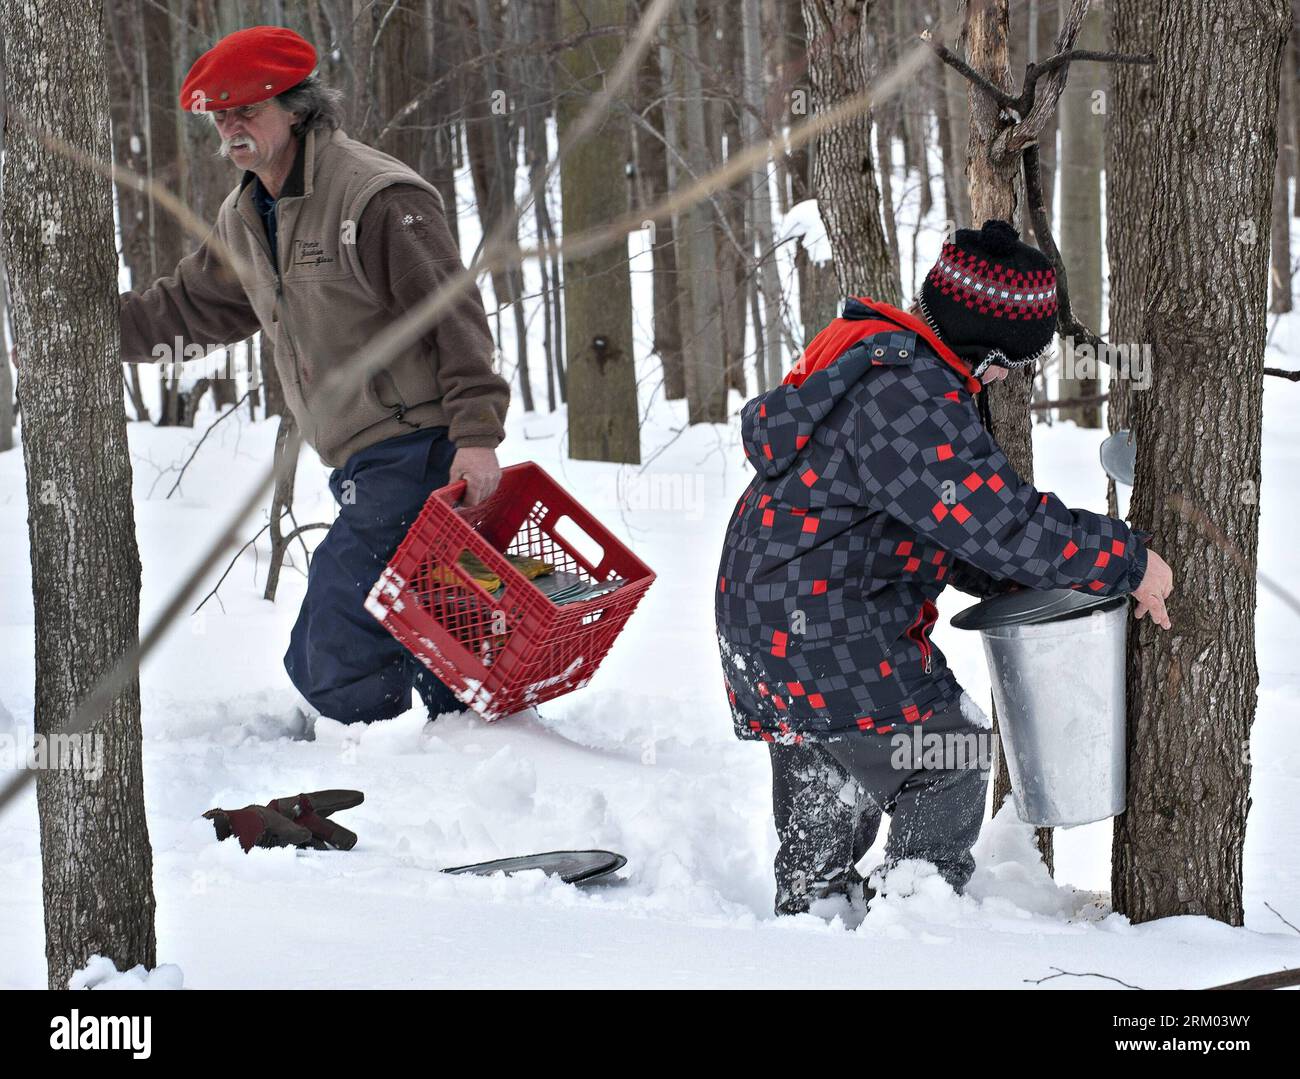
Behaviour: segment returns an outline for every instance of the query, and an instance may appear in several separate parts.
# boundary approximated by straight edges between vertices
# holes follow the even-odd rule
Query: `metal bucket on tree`
[[[1019,591],[992,598],[961,612],[951,622],[955,627],[980,631],[990,672],[995,705],[1018,817],[1035,826],[1075,826],[1115,816],[1125,810],[1126,753],[1125,658],[1129,609],[1128,596],[1098,597],[1064,589],[1044,592]]]

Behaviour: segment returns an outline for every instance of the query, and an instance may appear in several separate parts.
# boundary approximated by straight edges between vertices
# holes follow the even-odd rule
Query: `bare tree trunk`
[[[585,257],[564,257],[565,312],[571,406],[568,413],[570,457],[578,459],[640,463],[639,428],[633,348],[630,271],[625,243]],[[628,122],[615,105],[601,124],[569,151],[561,169],[562,215],[565,230],[577,233],[610,221],[626,212],[629,202],[624,154],[609,149],[629,146]],[[600,37],[559,55],[560,100],[558,109],[561,141],[617,60],[621,47],[615,37]],[[591,27],[627,25],[627,0],[563,0],[562,25],[566,37]]]
[[[893,133],[895,114],[890,109],[877,109],[874,127],[877,160],[879,164],[880,196],[885,235],[894,274],[899,274],[901,265],[893,185]]]
[[[764,348],[765,356],[760,356],[756,365],[758,392],[762,392],[780,383],[783,376],[781,341],[781,289],[775,252],[769,172],[769,163],[765,160],[752,172],[750,200],[753,239],[759,270],[759,286],[762,303],[762,326],[765,331]],[[763,114],[764,95],[762,41],[759,0],[744,0],[741,16],[745,75],[745,109],[742,115],[744,144],[751,145],[766,137],[757,118]],[[755,320],[756,337],[760,326]]]
[[[263,599],[274,602],[284,561],[289,545],[283,525],[285,517],[291,518],[295,491],[297,465],[302,441],[294,437],[296,422],[291,412],[286,410],[281,413],[274,451],[275,483],[270,511],[268,530],[271,543],[271,556]]]
[[[497,145],[493,131],[504,111],[504,97],[493,98],[490,86],[481,67],[473,67],[467,78],[468,94],[465,104],[465,145],[483,237],[488,236],[499,226],[507,198],[513,200],[513,181],[506,190],[502,190],[502,173],[497,162]],[[502,339],[501,326],[502,314],[511,302],[511,285],[506,271],[498,268],[490,271],[495,310],[489,309],[489,318],[495,323],[495,338],[499,348]],[[460,16],[463,22],[462,43],[465,59],[481,52],[471,0],[460,0]]]
[[[782,3],[773,14],[780,29],[775,50],[775,67],[780,80],[781,114],[773,123],[800,122],[812,113],[812,91],[808,79],[807,31],[800,4]],[[832,259],[818,264],[802,241],[796,239],[794,257],[798,289],[798,315],[800,324],[794,336],[797,342],[805,343],[837,315],[839,308],[839,288]],[[812,165],[818,142],[814,140],[788,153],[781,161],[779,192],[781,212],[787,214],[794,205],[813,198]]]
[[[1108,259],[1108,341],[1113,345],[1137,349],[1145,339],[1143,307],[1154,269],[1155,250],[1160,246],[1150,227],[1154,191],[1142,173],[1153,165],[1154,150],[1163,133],[1157,123],[1156,82],[1145,67],[1116,65],[1109,68],[1111,89],[1108,97],[1106,133],[1106,239]],[[1157,37],[1155,8],[1149,2],[1125,5],[1121,16],[1118,5],[1110,2],[1105,8],[1109,48],[1118,49],[1121,38],[1130,46],[1142,42],[1139,52],[1154,51],[1162,44]],[[1107,388],[1107,426],[1111,432],[1131,428],[1129,381],[1109,372]],[[1118,502],[1114,481],[1108,481],[1108,513],[1118,515]]]
[[[1294,131],[1291,115],[1294,108],[1294,79],[1290,66],[1291,52],[1287,49],[1280,67],[1280,87],[1278,117],[1278,131],[1279,141],[1274,180],[1271,217],[1271,297],[1269,312],[1277,314],[1290,312],[1293,308],[1289,191],[1289,182],[1294,173],[1294,147],[1290,144]]]
[[[1292,25],[1287,54],[1283,60],[1282,67],[1289,79],[1292,104],[1290,119],[1289,140],[1291,148],[1292,175],[1300,178],[1300,4],[1293,0],[1292,5]],[[1292,215],[1300,218],[1300,182],[1298,182],[1292,195]]]
[[[906,118],[907,95],[896,94],[877,106],[872,113],[876,157],[880,191],[881,215],[894,273],[900,280],[899,296],[901,301],[901,256],[896,215],[902,200],[895,197],[894,183],[893,152],[895,141],[900,144],[902,160],[902,191],[907,192],[909,174],[916,168],[916,159]],[[877,0],[867,18],[867,32],[863,39],[873,51],[875,70],[887,70],[896,62],[899,52],[899,36],[903,17],[897,0]]]
[[[541,183],[550,162],[546,121],[554,92],[551,66],[540,52],[520,57],[514,66],[523,134],[524,152],[530,183],[535,186]],[[561,303],[560,283],[545,259],[539,259],[538,267],[540,271],[545,375],[548,411],[557,409],[556,385],[558,346],[554,332],[554,311]],[[540,0],[524,0],[509,7],[507,17],[510,21],[507,34],[516,44],[544,41],[548,26]],[[550,217],[547,192],[543,190],[533,202],[534,219],[539,240],[553,239],[554,230]]]
[[[1070,303],[1077,318],[1096,331],[1100,328],[1102,312],[1102,243],[1101,168],[1104,151],[1104,116],[1101,93],[1106,83],[1106,68],[1100,64],[1079,63],[1071,66],[1068,82],[1058,104],[1061,139],[1060,252],[1068,274]],[[1079,355],[1061,340],[1061,376],[1057,393],[1058,399],[1094,398],[1101,392],[1098,373],[1080,369]],[[1104,50],[1106,46],[1102,12],[1093,8],[1086,16],[1076,41],[1077,49]],[[1099,428],[1102,423],[1099,403],[1062,408],[1059,415],[1082,427]],[[1090,349],[1084,354],[1095,365]]]
[[[1056,0],[1021,0],[1009,7],[1009,67],[1013,82],[1021,78],[1028,63],[1042,60],[1053,53],[1052,46],[1069,0],[1062,4]],[[1050,219],[1055,202],[1056,141],[1058,128],[1056,115],[1052,114],[1040,133],[1038,143],[1038,157],[1044,203]],[[1032,218],[1025,215],[1023,239],[1027,242],[1038,244]],[[1085,63],[1070,69],[1070,85],[1072,89],[1076,79],[1087,76]]]
[[[352,115],[352,121],[349,126],[355,135],[363,141],[371,141],[379,126],[379,109],[375,94],[375,85],[373,77],[373,38],[380,12],[377,5],[370,0],[344,0],[343,7],[352,9],[339,41],[348,50],[351,62],[351,81],[348,102]]]
[[[807,35],[800,4],[765,0],[765,24],[775,27],[774,42],[768,53],[772,79],[780,96],[779,109],[770,126],[774,126],[789,117],[795,121],[811,113],[811,92],[807,78]],[[778,161],[778,204],[783,215],[789,211],[792,205],[811,195],[811,154],[813,143],[806,143],[790,151]]]
[[[1054,52],[1054,42],[1060,27],[1069,11],[1069,0],[1036,0],[1037,9],[1033,35],[1027,40],[1027,46],[1032,46],[1028,60],[1038,62],[1044,60]],[[1051,220],[1056,202],[1056,179],[1058,168],[1057,144],[1059,129],[1059,114],[1054,112],[1048,118],[1039,136],[1038,155],[1044,206]],[[1082,63],[1070,67],[1069,81],[1096,79],[1102,87],[1105,83],[1105,66]],[[1090,0],[1097,20],[1104,22],[1101,11],[1104,0]],[[1035,245],[1038,241],[1031,218],[1027,218],[1028,234],[1034,237]],[[1098,32],[1100,41],[1104,41],[1104,25]]]
[[[871,142],[871,116],[865,112],[818,136],[813,174],[814,187],[833,253],[841,295],[865,295],[894,305],[901,300],[897,266],[892,258],[882,222],[882,206]],[[867,0],[801,0],[810,46],[809,71],[814,109],[819,113],[867,92],[874,66],[870,27],[874,3]]]
[[[264,397],[264,418],[268,419],[274,416],[283,416],[288,412],[282,386],[274,359],[274,349],[264,333],[259,338],[259,366],[262,377],[262,390]]]
[[[1118,204],[1115,214],[1139,213],[1131,227],[1149,230],[1160,257],[1155,279],[1122,267],[1126,309],[1138,312],[1134,339],[1151,347],[1151,386],[1128,394],[1138,456],[1131,515],[1136,526],[1150,531],[1176,574],[1169,633],[1137,622],[1128,654],[1128,810],[1115,821],[1112,879],[1113,908],[1136,922],[1176,915],[1200,915],[1242,925],[1242,857],[1249,804],[1249,738],[1258,700],[1254,632],[1269,211],[1276,152],[1279,65],[1291,17],[1288,0],[1202,0],[1193,12],[1155,0],[1126,0],[1109,7],[1115,49],[1129,53],[1158,49],[1159,65],[1133,71],[1126,81],[1148,81],[1147,114],[1133,115],[1131,87],[1117,95],[1111,124],[1127,146],[1151,123],[1157,136],[1139,161],[1116,160],[1124,188],[1146,189],[1133,206]]]
[[[10,347],[5,330],[8,316],[8,301],[4,267],[0,263],[0,452],[11,450],[15,447],[14,429],[16,420],[13,376],[10,361]],[[0,116],[0,132],[4,126]],[[2,151],[2,136],[0,136],[0,151]]]
[[[973,85],[969,90],[969,117],[968,168],[973,227],[979,227],[986,219],[999,218],[1020,227],[1024,199],[1023,184],[1018,158],[1008,162],[994,161],[990,151],[1004,124],[998,105]],[[988,396],[992,434],[1018,475],[1029,482],[1033,481],[1033,461],[1029,404],[1032,382],[1029,373],[1013,372],[1009,377],[980,391]],[[1004,90],[1010,90],[1008,0],[964,0],[966,60],[973,69]],[[996,814],[1012,790],[999,731],[998,738],[998,763],[993,790],[993,810]],[[1050,872],[1053,866],[1052,829],[1042,827],[1036,831],[1036,843]],[[998,721],[994,710],[995,731]]]
[[[952,184],[955,218],[954,227],[972,227],[973,223],[970,200],[969,179],[969,107],[966,81],[948,65],[943,65],[944,93],[947,104],[949,123],[951,131],[952,159],[946,162],[946,177]]]
[[[722,270],[728,287],[724,302],[726,314],[726,336],[732,387],[746,397],[745,346],[751,293],[754,285],[751,260],[745,254],[753,249],[753,238],[747,234],[749,185],[743,178],[719,193],[729,224],[729,235],[721,229],[716,234]],[[714,43],[714,74],[723,141],[718,144],[718,165],[739,153],[742,147],[741,113],[744,107],[743,74],[744,70],[743,35],[733,23],[730,0],[713,0],[713,22],[721,24],[721,38]]]
[[[919,190],[919,208],[922,219],[929,215],[933,207],[933,196],[928,156],[928,94],[907,93],[895,98],[899,123],[898,130],[904,147],[907,171],[916,173]],[[920,27],[916,23],[917,6],[913,0],[890,0],[886,7],[886,18],[892,18],[892,47],[889,52],[891,64],[908,48],[915,44]]]
[[[254,351],[253,340],[251,337],[238,346],[245,351],[248,375],[248,386],[247,401],[250,421],[257,421],[257,410],[261,405],[262,392],[261,388],[262,384],[258,361],[258,354]]]
[[[439,118],[429,116],[426,107],[420,107],[400,121],[393,120],[397,112],[420,93],[431,80],[428,46],[427,5],[421,0],[402,0],[395,6],[383,5],[374,57],[374,91],[378,106],[369,135],[377,141],[378,130],[389,130],[381,148],[398,158],[431,183],[433,178],[426,172],[426,149],[434,140],[424,126],[435,124]]]
[[[729,83],[744,66],[738,54],[733,64],[732,51],[740,49],[740,36],[727,25],[721,39],[717,33],[719,17],[725,17],[726,0],[696,0],[698,52],[684,58],[700,74],[707,146],[707,171],[721,166],[739,140],[739,125],[732,109],[742,94]],[[720,317],[727,388],[745,394],[744,367],[744,344],[747,296],[745,273],[737,243],[743,244],[744,212],[738,183],[715,190],[712,195],[716,224],[712,232],[714,249],[713,262],[719,283]]]
[[[147,403],[145,402],[137,365],[131,364],[126,374],[126,386],[137,421],[150,422],[151,418]]]
[[[965,189],[965,139],[958,143],[955,138],[947,91],[947,79],[951,70],[945,63],[935,71],[925,73],[931,89],[932,105],[935,112],[938,142],[941,159],[944,199],[945,232],[950,232],[964,222],[964,206],[958,189]],[[938,0],[928,0],[929,25],[938,25],[943,16],[943,4]],[[965,102],[963,97],[961,104],[964,113]],[[954,78],[959,78],[955,72],[951,72]]]
[[[688,288],[684,298],[687,315],[683,323],[688,335],[684,344],[686,355],[686,383],[689,423],[724,422],[726,418],[727,390],[721,314],[722,305],[713,235],[718,226],[712,202],[700,199],[679,218],[678,233],[685,232],[685,246],[679,253],[679,270],[684,273]],[[707,174],[710,166],[700,71],[692,59],[699,56],[697,0],[684,0],[674,18],[679,29],[676,40],[678,54],[673,61],[673,85],[682,106],[685,165],[694,178]]]
[[[175,103],[174,47],[170,12],[140,0],[112,0],[104,6],[110,48],[107,55],[113,125],[114,157],[118,164],[152,182],[176,191],[180,180],[180,144]],[[116,192],[124,262],[131,274],[132,288],[142,289],[161,276],[169,273],[185,252],[184,234],[152,195],[118,183]],[[176,377],[163,376],[160,424],[176,424],[180,419],[179,367],[175,367]],[[138,369],[131,367],[128,384],[136,417],[148,421],[150,413],[141,393]]]
[[[487,123],[491,146],[490,163],[493,170],[498,215],[513,214],[516,165],[515,143],[512,132],[517,122],[517,112],[510,107],[495,61],[489,60],[482,65],[483,79],[490,98]],[[527,332],[523,303],[524,287],[521,267],[512,266],[499,273],[507,294],[498,298],[498,302],[508,302],[513,315],[517,374],[524,408],[528,413],[535,409],[528,361]],[[503,36],[494,14],[495,5],[486,0],[475,0],[475,13],[480,51],[486,56],[495,51]]]
[[[35,726],[38,738],[54,736],[113,663],[137,644],[140,581],[122,393],[111,185],[107,179],[42,145],[36,133],[47,130],[98,162],[111,159],[103,7],[72,0],[45,0],[38,19],[21,0],[2,0],[0,15],[6,34],[9,104],[24,122],[9,124],[5,164],[4,247],[22,359],[23,434],[36,628]],[[109,957],[121,968],[156,965],[151,853],[143,801],[139,686],[134,678],[89,733],[102,753],[102,775],[68,766],[40,770],[37,782],[49,986],[58,989],[95,953]]]
[[[430,80],[443,80],[426,105],[414,114],[422,129],[416,133],[420,138],[422,157],[422,174],[439,189],[446,207],[456,207],[455,172],[460,154],[459,138],[463,125],[454,118],[462,114],[462,101],[457,98],[456,91],[464,94],[464,79],[454,82],[447,78],[452,66],[463,59],[462,31],[458,32],[449,10],[452,0],[424,0],[427,24],[425,33],[426,69]],[[458,213],[448,212],[447,222],[458,250],[460,246]]]
[[[667,400],[680,400],[686,395],[679,291],[681,284],[678,275],[674,223],[671,217],[654,224],[651,236],[654,307],[654,352],[659,358],[663,372],[663,394]],[[635,190],[640,206],[650,206],[662,199],[670,189],[668,151],[669,121],[674,111],[663,106],[665,88],[659,46],[648,49],[637,79],[637,112],[645,118],[650,131],[639,125],[633,127],[637,182]],[[632,16],[639,19],[645,7],[644,0],[637,0]]]

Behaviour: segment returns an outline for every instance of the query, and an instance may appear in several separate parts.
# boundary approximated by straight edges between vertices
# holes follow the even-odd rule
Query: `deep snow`
[[[465,716],[425,723],[422,709],[368,728],[294,721],[297,698],[279,663],[304,588],[300,550],[273,606],[260,600],[268,547],[247,551],[203,613],[183,621],[145,666],[142,677],[146,800],[155,855],[159,962],[179,966],[151,980],[190,987],[617,986],[973,986],[1114,987],[1102,977],[1051,977],[1058,970],[1101,973],[1144,988],[1205,986],[1300,963],[1300,914],[1300,708],[1300,620],[1263,589],[1258,610],[1260,705],[1253,741],[1253,800],[1245,858],[1245,928],[1188,916],[1135,927],[1108,910],[1110,822],[1056,832],[1057,879],[1050,879],[1010,806],[984,825],[969,893],[959,898],[924,864],[895,877],[905,893],[883,896],[857,928],[811,916],[777,920],[771,915],[773,835],[766,750],[732,738],[712,629],[712,592],[722,530],[747,476],[736,425],[686,427],[684,402],[663,402],[648,345],[648,259],[635,262],[644,469],[567,460],[564,415],[511,413],[501,461],[538,460],[655,568],[659,578],[590,687],[541,708],[542,717],[489,724]],[[156,474],[185,458],[213,415],[207,412],[193,431],[129,425],[143,573],[142,626],[147,626],[271,453],[275,427],[233,416],[209,438],[171,501]],[[32,728],[33,628],[22,460],[17,452],[0,456],[0,731]],[[353,852],[252,851],[217,843],[201,812],[324,787],[360,787],[367,801],[339,818],[361,836]],[[39,850],[33,790],[0,821],[0,987],[44,986]],[[1262,570],[1285,580],[1300,519],[1291,491],[1300,462],[1300,387],[1274,380],[1266,387]],[[578,890],[530,873],[510,879],[441,876],[439,866],[579,845],[618,849],[630,859],[618,883]],[[1104,510],[1104,478],[1096,460],[1101,434],[1060,424],[1035,428],[1038,483],[1073,504]],[[963,684],[983,704],[989,687],[979,640],[945,625],[969,598],[946,594],[937,636]],[[298,482],[297,521],[331,519],[325,467],[305,451]],[[1291,317],[1279,328],[1269,362],[1296,366],[1300,341]],[[477,240],[462,216],[464,251]],[[884,828],[866,866],[881,858]],[[939,236],[923,232],[931,257]],[[244,525],[251,537],[266,511]]]

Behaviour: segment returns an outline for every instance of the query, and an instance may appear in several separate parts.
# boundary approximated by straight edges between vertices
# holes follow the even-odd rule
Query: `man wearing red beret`
[[[181,87],[180,106],[214,123],[222,153],[244,172],[220,208],[211,238],[179,263],[173,275],[120,298],[123,359],[141,363],[169,356],[178,342],[209,349],[243,340],[260,329],[274,344],[274,359],[286,400],[304,439],[333,470],[329,482],[340,512],[310,563],[307,592],[284,660],[288,674],[310,705],[342,723],[390,718],[410,709],[412,687],[419,691],[432,716],[462,708],[448,689],[433,677],[363,609],[364,598],[431,491],[463,477],[469,504],[489,497],[501,478],[494,448],[503,440],[509,386],[492,368],[494,348],[480,295],[474,289],[419,339],[343,400],[320,393],[324,378],[463,267],[437,189],[399,160],[348,137],[340,128],[339,92],[323,86],[315,72],[317,50],[290,29],[262,26],[231,33],[195,62]],[[233,268],[218,259],[217,245],[236,255]]]

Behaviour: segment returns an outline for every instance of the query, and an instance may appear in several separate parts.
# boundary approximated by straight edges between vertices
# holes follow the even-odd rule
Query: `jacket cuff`
[[[1129,570],[1122,583],[1122,591],[1126,593],[1133,593],[1140,584],[1146,573],[1148,556],[1145,540],[1150,538],[1151,534],[1132,530],[1125,554],[1129,564]]]
[[[502,439],[489,435],[467,435],[452,439],[457,448],[483,448],[496,449],[501,443]]]

